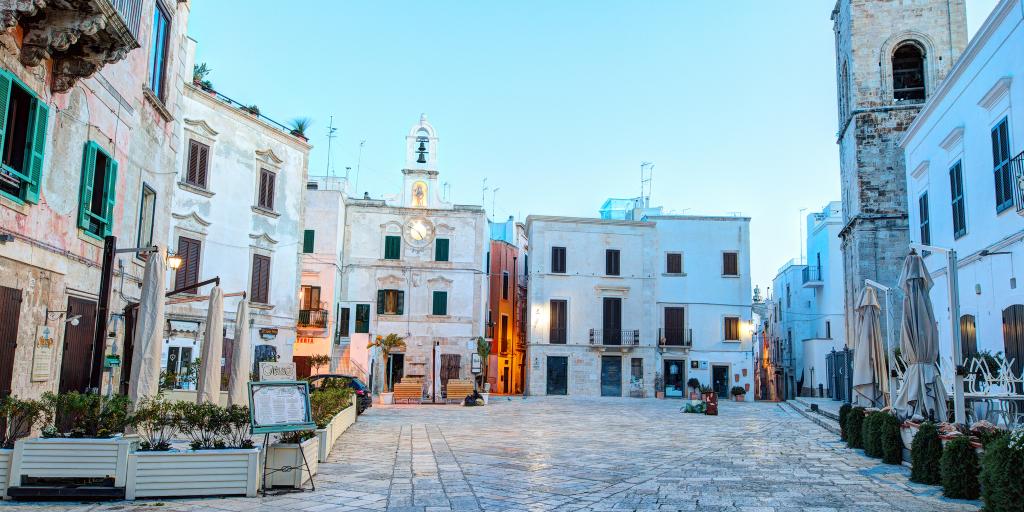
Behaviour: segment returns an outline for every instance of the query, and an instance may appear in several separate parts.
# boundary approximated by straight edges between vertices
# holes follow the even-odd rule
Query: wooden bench
[[[400,401],[409,402],[420,402],[422,399],[422,379],[407,379],[403,378],[400,382],[394,385],[393,396],[394,403],[399,403]]]
[[[449,402],[461,403],[465,398],[473,393],[474,389],[474,383],[470,380],[465,380],[451,379],[447,381],[446,388],[446,401]]]

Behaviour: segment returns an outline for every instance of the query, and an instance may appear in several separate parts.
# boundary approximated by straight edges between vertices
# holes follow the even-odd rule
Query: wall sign
[[[259,362],[259,381],[294,381],[297,379],[296,374],[296,366],[294,362]]]
[[[30,381],[35,382],[46,381],[52,379],[52,361],[54,341],[53,337],[54,333],[54,328],[47,326],[38,326],[37,333],[34,346]]]
[[[263,433],[314,430],[316,426],[312,419],[309,398],[308,382],[290,381],[279,381],[275,382],[249,382],[250,417],[252,432],[256,434]]]
[[[479,353],[473,353],[471,359],[471,373],[476,374],[481,373],[481,359]]]

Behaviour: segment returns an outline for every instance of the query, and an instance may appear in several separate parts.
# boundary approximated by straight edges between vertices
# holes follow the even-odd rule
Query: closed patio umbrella
[[[247,384],[250,379],[251,353],[250,344],[249,313],[248,303],[244,297],[239,303],[235,319],[235,340],[232,358],[232,365],[229,380],[228,405],[248,405]]]
[[[207,402],[219,405],[221,374],[221,363],[223,347],[223,291],[218,284],[211,291],[209,299],[207,320],[201,355],[201,364],[197,380],[197,403]]]
[[[904,296],[900,346],[902,355],[908,365],[894,407],[905,419],[917,415],[939,421],[947,421],[947,396],[938,365],[939,361],[938,332],[933,309],[929,296],[932,281],[921,256],[913,249],[905,261],[900,280]]]
[[[857,308],[853,376],[854,404],[866,407],[882,407],[886,405],[888,394],[888,373],[886,359],[886,351],[883,346],[880,325],[880,309],[875,288],[866,285],[860,295]]]
[[[159,390],[160,367],[164,333],[165,281],[165,250],[158,247],[156,251],[148,255],[144,271],[138,316],[135,328],[134,344],[128,393],[131,401],[136,403],[141,399],[157,395]]]

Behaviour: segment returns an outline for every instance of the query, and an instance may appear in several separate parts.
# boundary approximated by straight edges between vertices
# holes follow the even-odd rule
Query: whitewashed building
[[[304,197],[310,144],[264,117],[249,112],[218,94],[186,83],[182,108],[183,130],[178,155],[176,185],[171,207],[170,246],[184,262],[171,276],[168,291],[179,289],[217,277],[227,297],[225,303],[226,346],[235,338],[234,313],[244,291],[251,305],[251,337],[256,361],[275,357],[290,361],[296,339],[296,320],[298,315],[299,263]],[[184,366],[199,355],[207,308],[206,300],[171,299],[166,309],[169,331],[162,364],[168,372],[180,373]],[[199,295],[209,294],[210,285],[196,289]]]
[[[438,136],[431,125],[423,115],[406,136],[406,165],[402,170],[403,186],[397,195],[380,199],[350,198],[346,201],[342,281],[341,308],[351,308],[352,326],[349,337],[340,339],[349,349],[340,364],[351,363],[370,370],[375,389],[379,389],[387,373],[395,383],[404,377],[422,378],[424,396],[439,400],[444,397],[444,384],[451,379],[471,379],[472,354],[476,353],[477,339],[483,336],[487,294],[484,259],[490,244],[486,214],[480,206],[451,204],[442,198],[437,163]],[[406,350],[392,355],[390,362],[381,361],[379,353],[366,347],[373,338],[395,333],[405,338]],[[388,363],[392,371],[385,372]]]
[[[683,397],[690,377],[726,396],[733,385],[750,389],[753,383],[749,259],[749,218],[739,217],[680,216],[660,215],[660,209],[645,207],[613,212],[606,201],[601,218],[531,216],[526,219],[531,249],[528,295],[528,389],[530,394],[654,397],[657,381],[663,380],[666,396]]]
[[[1018,285],[1018,271],[1024,272],[1024,204],[1021,199],[1022,142],[1024,138],[1024,58],[1021,50],[1024,46],[1024,5],[1021,0],[1001,0],[983,24],[945,80],[932,94],[900,143],[905,150],[911,242],[956,249],[960,261],[958,270],[962,353],[969,356],[983,350],[1015,360],[1015,371],[1019,374],[1024,368],[1024,290]],[[935,283],[931,293],[940,333],[940,351],[949,355],[948,265],[945,254],[936,252],[924,257]],[[951,379],[947,363],[944,378]]]

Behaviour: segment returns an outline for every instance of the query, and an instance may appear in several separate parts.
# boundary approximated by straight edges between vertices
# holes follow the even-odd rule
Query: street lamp
[[[183,262],[182,257],[172,252],[168,252],[166,259],[167,266],[172,270],[176,270],[180,268]]]
[[[946,253],[947,257],[947,267],[949,307],[953,364],[954,368],[954,401],[955,423],[960,424],[966,424],[965,400],[963,382],[965,372],[962,366],[960,327],[959,323],[960,315],[958,273],[958,261],[955,249],[912,243],[910,247],[917,250]]]

